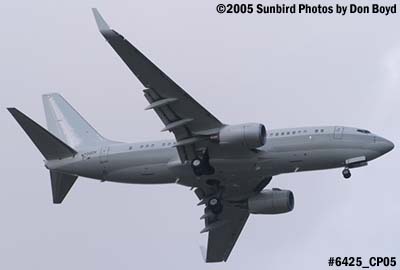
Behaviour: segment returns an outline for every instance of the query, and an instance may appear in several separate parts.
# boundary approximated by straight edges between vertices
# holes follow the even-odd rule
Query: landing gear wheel
[[[195,168],[199,168],[201,165],[201,160],[199,159],[194,159],[192,162],[192,166]]]
[[[349,179],[351,177],[351,173],[349,169],[347,168],[345,168],[342,172],[343,176],[345,179]]]
[[[206,175],[210,175],[214,174],[215,170],[211,165],[210,166],[209,159],[208,150],[207,149],[202,153],[201,153],[200,157],[197,157],[191,161],[191,166],[195,175],[197,176]]]
[[[222,210],[222,205],[219,199],[215,197],[211,198],[210,198],[208,202],[207,207],[208,208],[215,214],[219,214]]]
[[[202,160],[198,158],[197,158],[193,160],[192,159],[191,166],[192,168],[194,173],[196,176],[200,176],[204,174],[204,165]]]
[[[209,205],[212,206],[212,207],[217,205],[219,201],[218,200],[217,198],[213,198],[209,200]]]

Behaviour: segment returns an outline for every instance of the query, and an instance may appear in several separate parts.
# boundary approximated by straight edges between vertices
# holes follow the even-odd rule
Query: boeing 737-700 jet
[[[201,233],[208,232],[208,244],[204,254],[206,262],[218,262],[227,260],[250,214],[278,214],[292,211],[294,207],[294,197],[291,191],[278,189],[264,189],[270,182],[273,176],[285,173],[336,168],[343,168],[343,177],[350,178],[350,169],[367,165],[368,162],[392,150],[394,146],[392,142],[365,129],[339,126],[322,126],[268,130],[261,123],[249,123],[233,125],[224,124],[198,103],[121,35],[109,27],[97,10],[93,9],[95,19],[101,34],[144,86],[144,95],[150,105],[145,110],[153,110],[159,117],[165,126],[162,130],[172,132],[176,140],[135,143],[125,143],[109,140],[103,137],[74,110],[61,95],[55,93],[43,95],[43,99],[48,131],[39,125],[15,108],[8,109],[45,158],[45,166],[50,172],[53,202],[61,203],[79,176],[114,182],[138,184],[150,184],[175,183],[192,188],[199,199],[199,205],[204,205],[204,216],[205,226]]]

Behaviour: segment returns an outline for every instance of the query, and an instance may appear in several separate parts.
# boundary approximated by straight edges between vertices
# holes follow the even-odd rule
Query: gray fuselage
[[[255,151],[240,148],[236,149],[227,146],[225,151],[223,146],[216,147],[219,152],[212,153],[210,162],[216,169],[215,175],[209,177],[218,179],[228,185],[239,187],[249,181],[259,181],[264,178],[284,173],[345,167],[347,161],[355,158],[364,157],[366,162],[373,160],[391,150],[395,146],[390,141],[362,129],[338,126],[294,128],[272,130],[268,131],[266,144]],[[146,184],[178,183],[184,185],[193,187],[197,186],[199,178],[193,174],[189,164],[181,163],[173,141],[155,141],[139,143],[112,143],[103,145],[95,149],[88,149],[81,151],[74,157],[61,160],[46,161],[46,167],[58,171],[101,180],[125,183]]]

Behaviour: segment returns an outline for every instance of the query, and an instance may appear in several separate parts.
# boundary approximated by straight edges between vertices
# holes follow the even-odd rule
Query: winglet
[[[109,26],[103,18],[99,12],[96,8],[92,8],[92,11],[94,15],[96,22],[97,25],[101,33],[102,32],[111,30]]]
[[[200,249],[204,262],[207,262],[207,250],[205,246],[201,245],[200,244]]]

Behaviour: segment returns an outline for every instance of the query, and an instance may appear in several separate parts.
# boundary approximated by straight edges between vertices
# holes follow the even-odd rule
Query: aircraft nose
[[[394,149],[394,143],[388,140],[386,140],[385,145],[385,150],[384,148],[385,153],[386,153]]]
[[[379,151],[381,154],[382,155],[390,151],[394,148],[394,143],[386,139],[382,138],[380,138],[379,143]]]

